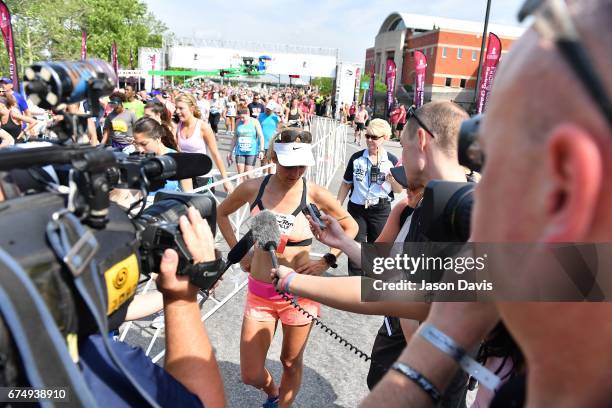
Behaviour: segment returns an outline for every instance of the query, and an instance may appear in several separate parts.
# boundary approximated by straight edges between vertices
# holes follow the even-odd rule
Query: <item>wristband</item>
[[[469,356],[467,352],[450,337],[429,323],[423,323],[418,331],[419,335],[435,347],[455,360],[463,370],[474,378],[482,385],[490,390],[495,390],[499,385],[501,381],[495,374]]]
[[[435,385],[420,373],[411,367],[398,361],[391,366],[391,370],[392,369],[408,378],[414,383],[420,387],[437,405],[441,398],[441,394]]]
[[[289,285],[291,282],[293,278],[297,273],[294,270],[279,281],[277,287],[278,285],[279,290],[283,291],[284,292],[289,292]]]

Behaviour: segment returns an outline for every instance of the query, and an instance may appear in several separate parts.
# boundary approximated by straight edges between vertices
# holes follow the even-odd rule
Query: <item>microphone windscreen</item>
[[[173,180],[177,180],[188,179],[207,174],[212,168],[212,161],[207,155],[198,153],[168,153],[167,156],[170,156],[176,163],[176,175],[168,179]]]
[[[273,213],[268,210],[264,210],[251,219],[250,228],[253,232],[253,237],[259,247],[265,249],[266,246],[271,243],[275,245],[275,249],[279,245],[281,234],[276,218]]]
[[[227,264],[235,264],[241,261],[242,259],[248,252],[254,244],[254,240],[252,231],[250,229],[236,244],[234,247],[232,247],[227,256]]]

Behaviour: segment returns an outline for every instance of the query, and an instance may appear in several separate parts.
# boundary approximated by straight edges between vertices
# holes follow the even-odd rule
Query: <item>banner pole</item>
[[[483,65],[484,53],[487,37],[488,25],[490,12],[491,0],[487,0],[486,14],[485,17],[484,28],[482,37],[480,55],[478,68],[477,73],[477,82],[476,87],[474,91],[474,98],[473,102],[474,106],[476,105],[480,87],[482,66]]]

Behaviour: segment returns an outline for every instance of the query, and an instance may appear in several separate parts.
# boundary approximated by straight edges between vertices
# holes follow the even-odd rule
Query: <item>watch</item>
[[[333,268],[337,268],[338,267],[337,262],[337,258],[334,254],[330,253],[327,253],[322,257],[329,266]]]

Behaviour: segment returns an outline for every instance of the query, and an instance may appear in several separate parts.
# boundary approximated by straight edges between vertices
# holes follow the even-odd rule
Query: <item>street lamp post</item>
[[[490,12],[491,0],[487,0],[487,4],[485,18],[483,34],[481,44],[479,63],[477,73],[477,82],[474,94],[474,98],[473,103],[476,104],[480,86],[481,78],[481,73],[484,55],[485,48],[487,37],[488,25]]]

